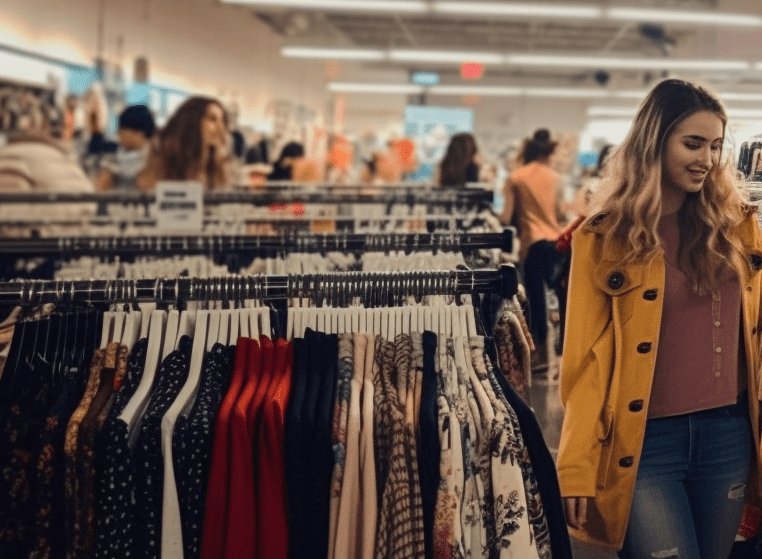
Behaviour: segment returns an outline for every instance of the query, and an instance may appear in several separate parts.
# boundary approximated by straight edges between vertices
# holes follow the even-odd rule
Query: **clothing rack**
[[[244,204],[264,206],[268,205],[294,203],[327,204],[406,204],[410,205],[423,204],[430,206],[462,206],[484,208],[491,206],[493,199],[493,192],[489,190],[473,189],[422,188],[418,186],[408,186],[404,188],[391,189],[379,188],[363,190],[357,189],[349,192],[331,191],[321,191],[314,189],[293,192],[288,190],[242,191],[208,192],[204,193],[204,201],[205,205]],[[0,194],[0,204],[47,204],[68,203],[134,204],[148,206],[156,201],[155,192],[127,191],[106,192],[78,193],[54,193],[34,192],[4,193]]]
[[[437,228],[462,229],[466,222],[472,225],[483,225],[484,221],[480,216],[470,217],[454,214],[426,214],[422,215],[405,215],[397,216],[385,215],[370,217],[315,216],[296,216],[289,218],[278,216],[245,217],[237,218],[222,218],[206,217],[203,221],[204,225],[218,225],[236,223],[249,225],[262,224],[270,224],[277,228],[293,227],[295,225],[309,226],[312,222],[323,222],[327,220],[336,223],[338,229],[343,231],[352,228],[356,223],[377,222],[425,222],[431,232]],[[26,227],[30,228],[64,226],[77,227],[96,226],[114,226],[123,230],[129,227],[156,227],[157,221],[151,218],[134,218],[96,217],[77,219],[40,218],[36,216],[26,219],[22,217],[8,219],[0,217],[0,226],[11,227]]]
[[[486,293],[497,293],[510,298],[519,291],[516,267],[506,263],[498,269],[388,272],[336,272],[323,274],[275,276],[234,276],[210,278],[166,278],[127,280],[69,280],[47,281],[29,280],[0,283],[0,304],[29,305],[44,303],[131,303],[150,302],[178,304],[185,301],[239,301],[253,299],[269,301],[308,297],[319,302],[327,301],[348,304],[355,297],[359,297],[367,304],[375,306],[389,305],[405,297],[414,296],[419,299],[426,295],[456,295]]]
[[[229,252],[244,252],[264,255],[300,252],[312,253],[381,251],[402,250],[409,252],[447,250],[470,252],[480,249],[499,248],[506,252],[512,252],[514,233],[513,228],[507,228],[501,233],[462,233],[458,232],[405,234],[386,233],[372,234],[298,234],[265,236],[221,235],[94,237],[12,238],[4,239],[0,247],[0,257],[67,256],[74,257],[86,255],[101,256],[123,255],[127,256],[165,254],[211,254]]]

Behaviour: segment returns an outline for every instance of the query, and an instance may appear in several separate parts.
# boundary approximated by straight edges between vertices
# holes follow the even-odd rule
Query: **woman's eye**
[[[693,150],[699,149],[700,147],[698,144],[694,143],[686,143],[685,146],[690,149]]]
[[[711,149],[716,152],[720,151],[721,150],[721,146],[719,145],[713,145]]]

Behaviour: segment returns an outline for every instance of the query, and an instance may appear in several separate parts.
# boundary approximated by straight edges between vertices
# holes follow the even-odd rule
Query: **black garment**
[[[142,559],[159,559],[161,552],[161,527],[163,500],[164,465],[161,447],[161,422],[164,415],[171,406],[187,379],[193,339],[184,335],[180,341],[178,349],[170,353],[162,363],[158,373],[157,383],[143,417],[134,453],[134,460],[136,476],[136,517],[137,521],[136,538],[136,556]]]
[[[210,466],[217,413],[230,383],[236,346],[227,347],[217,342],[205,356],[199,388],[193,407],[187,416],[181,414],[177,419],[173,435],[173,458],[181,520],[184,559],[194,559],[200,556],[202,531]]]
[[[303,519],[305,532],[299,535],[303,540],[300,558],[312,557],[311,548],[316,544],[312,540],[315,534],[314,525],[316,512],[316,506],[313,502],[316,498],[317,488],[316,483],[320,478],[314,467],[318,445],[316,422],[317,406],[322,384],[322,348],[326,335],[312,330],[308,328],[305,333],[305,338],[309,353],[307,386],[301,414],[301,449],[306,449],[310,460],[301,460],[300,465],[303,482],[303,494],[305,510]]]
[[[273,167],[273,171],[267,177],[268,181],[290,181],[292,178],[292,167],[282,167],[279,163],[275,163]]]
[[[128,359],[126,372],[121,386],[116,394],[114,404],[106,421],[96,437],[95,450],[96,478],[96,522],[94,556],[99,559],[124,558],[130,557],[134,555],[135,499],[134,466],[128,442],[127,424],[119,417],[139,386],[143,374],[148,343],[148,338],[143,338],[136,343]]]
[[[433,332],[427,331],[422,334],[424,353],[423,375],[419,416],[420,436],[418,458],[422,500],[425,538],[425,558],[430,559],[434,558],[433,537],[434,517],[439,481],[439,462],[441,450],[438,432],[437,387],[437,378],[435,368],[435,359],[437,348],[437,336]]]
[[[562,286],[563,271],[569,256],[556,250],[555,241],[542,240],[534,243],[529,247],[527,255],[523,265],[523,279],[530,308],[530,325],[531,333],[536,344],[543,346],[546,344],[548,331],[547,326],[548,320],[544,286],[546,285],[556,293],[562,313],[566,305],[566,289]]]
[[[43,427],[55,395],[52,389],[52,366],[45,359],[45,344],[50,328],[51,321],[47,319],[28,324],[32,332],[27,331],[10,385],[11,392],[5,420],[0,426],[0,533],[0,557],[26,557],[34,543],[36,519],[36,504],[31,483],[35,476],[35,459],[38,454],[39,434]]]
[[[64,486],[65,480],[65,465],[64,444],[66,431],[70,417],[81,401],[94,351],[101,330],[102,312],[76,312],[62,317],[61,324],[57,334],[51,329],[48,360],[54,368],[53,385],[55,401],[48,410],[43,427],[40,431],[37,452],[35,459],[35,507],[36,511],[34,544],[28,559],[61,559],[65,556],[67,532],[64,520],[66,505]]]
[[[320,334],[319,351],[314,353],[312,358],[320,367],[315,377],[320,381],[317,395],[313,420],[312,456],[314,460],[304,462],[311,472],[312,495],[309,513],[311,517],[306,521],[311,533],[309,537],[310,544],[304,557],[322,559],[328,556],[329,519],[330,515],[330,489],[334,465],[332,441],[332,430],[336,387],[338,380],[338,336],[334,334],[328,335]]]
[[[300,559],[306,541],[305,535],[304,513],[306,506],[304,496],[304,479],[302,475],[303,460],[302,433],[302,419],[301,410],[305,399],[310,372],[309,367],[310,348],[305,339],[296,337],[293,341],[293,355],[292,388],[287,408],[284,429],[284,458],[286,478],[286,493],[288,509],[289,549],[289,556],[293,559]]]
[[[572,559],[571,545],[565,519],[563,504],[554,461],[545,442],[539,425],[533,412],[513,389],[499,369],[495,369],[500,374],[490,374],[490,381],[497,392],[502,392],[511,408],[516,413],[540,493],[550,535],[552,555],[553,559]],[[494,341],[490,338],[485,338],[485,349],[492,364],[497,363]]]

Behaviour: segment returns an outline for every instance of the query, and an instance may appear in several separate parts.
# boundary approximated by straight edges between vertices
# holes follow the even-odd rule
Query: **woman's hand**
[[[567,524],[572,527],[578,529],[582,528],[586,521],[588,498],[586,497],[566,497],[564,500],[564,508]]]

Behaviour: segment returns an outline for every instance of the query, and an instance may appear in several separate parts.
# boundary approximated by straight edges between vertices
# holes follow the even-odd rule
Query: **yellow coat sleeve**
[[[591,497],[595,495],[597,474],[604,440],[610,435],[614,414],[606,405],[614,364],[614,327],[612,321],[611,297],[595,284],[596,265],[601,261],[601,244],[598,236],[583,227],[574,232],[572,243],[572,259],[570,273],[567,316],[560,382],[561,401],[565,412],[559,448],[557,471],[563,497]]]

